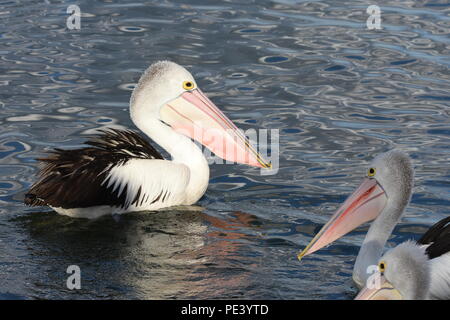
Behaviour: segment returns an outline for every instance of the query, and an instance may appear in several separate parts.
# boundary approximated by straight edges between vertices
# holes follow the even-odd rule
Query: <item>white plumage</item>
[[[51,156],[40,160],[45,164],[41,172],[41,178],[31,188],[25,197],[25,203],[34,206],[48,205],[59,213],[75,217],[95,218],[105,214],[152,210],[179,205],[191,205],[198,201],[206,191],[209,179],[209,169],[207,161],[201,150],[192,140],[196,140],[224,159],[262,168],[270,167],[250,145],[250,141],[241,135],[238,129],[199,89],[192,75],[184,68],[172,62],[161,61],[150,66],[142,76],[130,99],[130,116],[136,126],[170,155],[172,160],[166,160],[144,139],[132,131],[111,130],[85,143],[92,147],[73,150],[54,149]]]
[[[428,248],[436,243],[426,245],[422,245],[413,241],[406,241],[389,250],[379,259],[378,264],[379,268],[382,268],[377,275],[381,280],[378,288],[368,284],[361,290],[356,299],[361,300],[395,300],[399,299],[408,300],[424,300],[428,299],[439,300],[450,300],[450,252],[444,253],[438,257],[430,258]]]
[[[182,204],[191,204],[186,202],[187,197],[186,191],[190,178],[190,170],[186,165],[174,163],[163,160],[132,159],[123,165],[115,166],[111,169],[104,182],[108,187],[112,187],[113,191],[117,191],[119,196],[127,188],[125,207],[129,210],[155,210],[164,207]],[[131,203],[138,197],[135,205]],[[140,195],[137,194],[140,188]]]
[[[429,294],[429,299],[450,300],[450,252],[449,252],[433,259],[429,260],[430,268],[431,282]]]

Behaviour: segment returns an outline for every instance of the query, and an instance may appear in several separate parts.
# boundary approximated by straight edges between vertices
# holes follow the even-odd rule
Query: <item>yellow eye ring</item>
[[[386,263],[383,261],[381,261],[378,265],[378,269],[380,273],[384,273],[386,269]]]
[[[184,81],[183,84],[183,88],[186,90],[191,90],[195,88],[195,86],[193,82],[189,81]]]
[[[368,176],[371,177],[375,176],[376,172],[376,169],[374,168],[370,168],[367,173]]]

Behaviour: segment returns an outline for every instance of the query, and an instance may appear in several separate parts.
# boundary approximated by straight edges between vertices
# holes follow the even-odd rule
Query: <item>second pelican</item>
[[[383,252],[385,244],[402,215],[410,200],[413,186],[414,174],[410,158],[405,154],[397,150],[393,150],[376,157],[367,169],[365,178],[357,189],[344,203],[324,226],[308,245],[298,256],[299,260],[306,255],[316,251],[336,240],[366,222],[374,220],[370,227],[364,240],[356,260],[353,271],[353,279],[359,287],[363,287],[369,275],[367,268],[372,265],[376,265]]]

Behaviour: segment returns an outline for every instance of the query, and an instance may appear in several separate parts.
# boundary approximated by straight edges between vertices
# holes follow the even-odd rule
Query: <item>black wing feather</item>
[[[425,245],[429,244],[426,250],[426,252],[430,259],[438,257],[450,251],[450,217],[448,217],[443,219],[434,225],[419,239],[417,243]]]
[[[101,205],[124,206],[126,198],[126,187],[119,197],[117,192],[113,192],[113,186],[109,187],[101,184],[108,175],[108,171],[112,166],[124,164],[129,160],[137,158],[144,159],[163,159],[162,155],[145,140],[132,130],[102,129],[102,134],[86,142],[90,147],[72,150],[54,149],[47,158],[38,159],[43,165],[40,174],[40,179],[33,185],[25,196],[25,204],[32,206],[50,205],[54,207],[71,208],[81,208]]]

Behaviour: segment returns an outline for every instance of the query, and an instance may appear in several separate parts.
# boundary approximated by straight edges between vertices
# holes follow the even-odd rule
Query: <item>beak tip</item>
[[[297,258],[299,261],[300,262],[302,260],[306,253],[305,250],[302,250],[297,256]]]
[[[261,159],[258,159],[258,163],[257,166],[258,166],[265,169],[272,169],[272,164],[271,162],[267,162]]]

